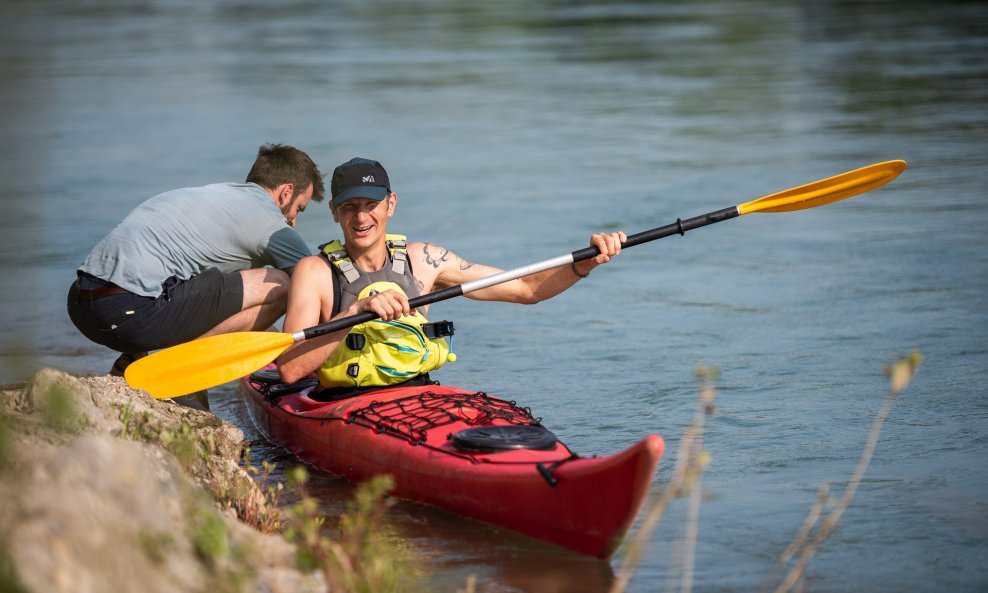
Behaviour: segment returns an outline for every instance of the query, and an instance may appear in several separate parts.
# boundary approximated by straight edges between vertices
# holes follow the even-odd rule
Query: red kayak
[[[479,392],[438,385],[388,388],[335,401],[317,401],[312,381],[288,387],[277,382],[277,371],[264,370],[242,380],[254,421],[272,439],[312,465],[358,483],[376,474],[390,474],[396,482],[394,496],[439,507],[460,515],[498,525],[585,554],[607,559],[615,551],[641,506],[665,445],[661,437],[651,434],[621,453],[602,457],[582,457],[572,452],[523,407]]]

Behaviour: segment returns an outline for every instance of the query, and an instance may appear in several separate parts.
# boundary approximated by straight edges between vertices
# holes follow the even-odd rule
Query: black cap
[[[332,206],[336,207],[348,200],[356,198],[364,198],[379,201],[384,199],[390,192],[390,182],[386,171],[379,162],[362,158],[355,158],[335,168],[331,182]]]

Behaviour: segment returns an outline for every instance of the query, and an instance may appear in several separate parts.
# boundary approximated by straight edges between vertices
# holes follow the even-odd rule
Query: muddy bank
[[[4,388],[0,400],[0,559],[0,587],[1,591],[96,593],[144,591],[152,592],[323,591],[329,589],[323,571],[298,569],[297,550],[278,533],[280,518],[240,462],[244,440],[240,430],[208,413],[184,407],[129,388],[122,379],[107,376],[77,377],[45,368],[24,386]]]

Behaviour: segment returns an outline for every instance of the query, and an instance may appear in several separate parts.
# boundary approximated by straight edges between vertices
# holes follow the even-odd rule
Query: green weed
[[[140,442],[151,443],[156,443],[162,427],[153,421],[153,416],[150,412],[146,412],[140,416],[136,416],[130,405],[119,406],[118,417],[123,426],[123,430],[121,434],[121,438]]]
[[[303,570],[322,570],[333,591],[337,589],[354,593],[384,593],[402,591],[402,582],[408,582],[410,573],[402,564],[399,553],[381,531],[382,520],[391,504],[387,496],[394,487],[394,480],[389,476],[377,476],[358,486],[346,512],[340,519],[340,536],[335,541],[323,535],[324,517],[318,514],[318,502],[304,492],[308,476],[305,468],[297,467],[288,473],[289,486],[298,489],[302,495],[301,501],[290,509],[291,523],[285,531],[286,537],[296,544],[298,565]]]
[[[46,424],[56,431],[74,434],[79,433],[83,427],[82,417],[79,413],[72,394],[63,386],[59,384],[54,384],[45,395],[41,409]]]
[[[197,460],[202,460],[208,457],[209,445],[202,437],[194,434],[190,425],[182,421],[176,429],[160,428],[157,438],[158,442],[175,455],[182,466],[188,468]]]
[[[169,553],[173,551],[176,547],[176,541],[174,536],[171,532],[165,531],[141,531],[138,535],[138,543],[145,554],[154,564],[159,565],[163,564],[167,558]]]
[[[11,559],[5,550],[0,549],[0,592],[7,593],[30,593],[28,589],[23,585],[18,574],[15,566]]]
[[[11,439],[11,431],[10,422],[6,413],[2,407],[0,407],[0,472],[10,466],[12,454]]]
[[[282,519],[280,509],[280,497],[284,488],[283,483],[269,484],[271,474],[276,467],[274,463],[266,460],[262,461],[260,469],[252,465],[250,446],[243,448],[242,457],[244,466],[263,494],[263,505],[250,504],[246,491],[237,499],[242,501],[242,510],[240,514],[243,521],[264,533],[273,533],[279,531],[282,526]]]
[[[196,551],[200,558],[212,566],[216,566],[220,560],[229,557],[230,551],[229,535],[226,525],[213,508],[202,506],[196,510],[193,522],[192,536]]]

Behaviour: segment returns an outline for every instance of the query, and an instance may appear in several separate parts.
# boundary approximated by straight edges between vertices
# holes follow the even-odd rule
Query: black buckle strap
[[[429,339],[435,339],[454,335],[454,325],[452,321],[445,320],[441,321],[425,323],[421,326],[424,336]]]

